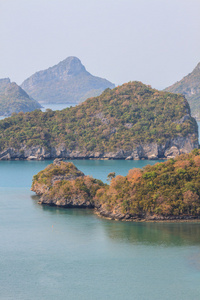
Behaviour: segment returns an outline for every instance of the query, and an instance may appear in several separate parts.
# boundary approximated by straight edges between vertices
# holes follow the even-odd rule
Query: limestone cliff
[[[173,158],[180,154],[187,153],[191,152],[193,149],[198,148],[198,142],[194,138],[194,134],[186,137],[181,137],[166,141],[166,143],[162,144],[152,143],[143,145],[143,144],[137,146],[130,151],[125,151],[122,149],[118,151],[114,152],[107,152],[79,151],[75,150],[75,151],[66,149],[65,143],[47,150],[45,147],[37,146],[28,147],[22,145],[22,147],[18,149],[12,148],[8,148],[0,153],[0,160],[20,159],[33,160],[39,160],[56,158],[71,159],[118,159],[135,160],[148,159],[153,160],[167,158],[165,159]]]

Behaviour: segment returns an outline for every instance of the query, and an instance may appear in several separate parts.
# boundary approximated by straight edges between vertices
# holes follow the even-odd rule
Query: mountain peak
[[[81,60],[78,58],[74,56],[70,56],[68,57],[62,61],[61,60],[61,64],[63,62],[64,63],[68,63],[75,62],[81,64]]]
[[[194,71],[196,71],[200,72],[200,61],[195,68]]]
[[[53,70],[57,69],[60,72],[65,72],[65,75],[77,75],[82,72],[86,72],[86,70],[84,66],[82,64],[79,58],[73,56],[69,56],[71,57],[68,57],[64,60],[62,61],[58,64],[51,68]]]
[[[109,88],[113,88],[116,86],[104,78],[96,77],[89,73],[81,62],[80,59],[74,56],[71,56],[53,66],[45,70],[37,72],[23,82],[21,86],[29,95],[41,103],[78,103],[83,101],[90,97],[100,95],[105,89]]]

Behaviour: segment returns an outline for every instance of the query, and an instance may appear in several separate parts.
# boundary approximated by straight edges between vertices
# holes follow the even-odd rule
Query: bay
[[[0,296],[0,300],[55,299],[140,299],[148,300],[189,299],[193,300],[200,299],[200,223],[137,223],[112,221],[99,218],[90,210],[65,209],[42,206],[37,203],[38,198],[30,189],[32,177],[52,161],[0,161]],[[129,169],[155,163],[157,161],[124,161],[120,160],[110,161],[74,160],[75,165],[83,172],[105,181],[108,173],[114,171],[118,174],[126,175]]]

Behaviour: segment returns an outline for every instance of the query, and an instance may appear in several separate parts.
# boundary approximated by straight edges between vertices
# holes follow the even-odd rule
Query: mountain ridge
[[[200,62],[199,62],[192,72],[185,76],[179,81],[164,89],[164,91],[166,91],[174,93],[179,93],[184,95],[185,96],[189,103],[191,108],[191,112],[193,116],[200,120]]]

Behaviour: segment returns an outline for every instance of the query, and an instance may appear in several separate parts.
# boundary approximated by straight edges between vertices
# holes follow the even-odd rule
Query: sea
[[[125,222],[108,220],[100,218],[88,209],[65,209],[39,205],[37,196],[30,189],[33,176],[53,161],[0,161],[0,300],[87,300],[122,300],[200,300],[200,223],[165,223]],[[75,165],[86,174],[105,181],[109,172],[116,172],[116,174],[126,175],[131,168],[141,168],[148,164],[153,164],[157,161],[92,160],[71,160]]]

